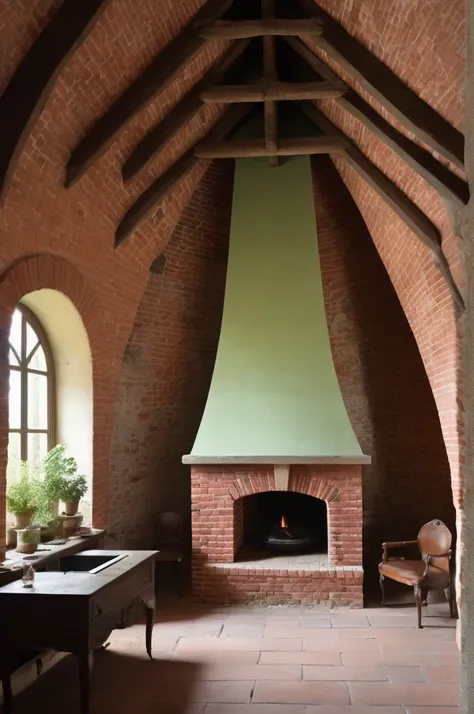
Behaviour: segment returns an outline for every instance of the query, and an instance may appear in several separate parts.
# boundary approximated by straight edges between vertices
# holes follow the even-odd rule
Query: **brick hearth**
[[[246,496],[282,489],[278,470],[271,465],[226,465],[194,465],[191,472],[192,518],[192,564],[193,592],[201,600],[217,603],[262,602],[269,604],[323,604],[335,606],[363,607],[362,530],[362,499],[361,466],[353,464],[317,464],[291,465],[287,470],[286,489],[326,501],[328,520],[328,557],[303,558],[299,556],[286,556],[283,563],[281,558],[269,559],[261,563],[257,561],[238,562],[237,558],[243,537],[243,500]]]

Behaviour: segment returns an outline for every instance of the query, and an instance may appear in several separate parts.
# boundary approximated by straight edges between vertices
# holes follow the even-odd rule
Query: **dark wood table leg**
[[[12,707],[12,699],[11,674],[10,673],[2,675],[3,700],[4,714],[10,714]]]
[[[156,604],[156,600],[154,596],[147,598],[142,598],[142,602],[144,606],[146,613],[146,650],[148,655],[150,659],[153,659],[152,652],[152,637],[154,624],[155,620]]]
[[[93,661],[93,652],[88,653],[83,653],[78,655],[80,671],[79,673],[80,681],[80,690],[81,712],[83,714],[89,714],[90,710],[91,680]]]

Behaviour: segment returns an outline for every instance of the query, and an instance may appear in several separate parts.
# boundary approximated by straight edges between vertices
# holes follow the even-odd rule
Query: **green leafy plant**
[[[44,485],[45,496],[52,502],[62,499],[62,492],[65,480],[76,477],[78,468],[75,458],[66,456],[66,447],[60,444],[51,449],[45,457],[43,461]]]
[[[87,491],[87,481],[85,475],[76,475],[63,479],[60,491],[60,499],[65,502],[77,502],[81,500]]]
[[[18,515],[36,512],[41,498],[41,493],[42,485],[35,468],[28,462],[22,462],[20,479],[8,486],[6,494],[7,511],[15,516]]]

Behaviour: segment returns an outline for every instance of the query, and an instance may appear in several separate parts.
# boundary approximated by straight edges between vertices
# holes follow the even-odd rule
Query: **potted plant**
[[[36,551],[41,539],[41,528],[33,526],[29,526],[26,528],[17,530],[17,551],[26,554],[32,554]]]
[[[87,491],[87,483],[85,475],[76,475],[66,478],[64,478],[61,484],[60,495],[61,500],[65,503],[65,514],[68,516],[73,516],[77,513],[80,500],[81,500]]]
[[[15,530],[23,529],[29,526],[38,506],[40,491],[39,481],[34,474],[34,470],[31,464],[27,462],[22,462],[20,480],[9,485],[6,492],[6,502],[8,512],[15,516],[16,520]]]
[[[45,500],[49,505],[51,518],[57,517],[59,510],[58,505],[60,500],[62,500],[61,490],[65,479],[76,477],[78,468],[76,460],[72,457],[66,456],[66,446],[59,444],[49,451],[46,455],[43,461],[44,487]]]

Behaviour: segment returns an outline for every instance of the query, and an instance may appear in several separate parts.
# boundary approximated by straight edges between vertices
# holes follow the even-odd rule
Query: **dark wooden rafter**
[[[278,147],[278,104],[270,100],[264,103],[264,123],[265,143],[267,150],[273,152],[269,159],[270,165],[274,167],[278,166],[279,162],[277,151]],[[270,35],[262,37],[263,45],[263,61],[264,79],[268,82],[278,82],[278,77],[276,55],[276,45],[274,36]],[[261,0],[262,4],[262,19],[267,20],[272,20],[275,15],[275,0]]]
[[[237,73],[241,69],[239,59],[245,62],[250,42],[249,40],[242,40],[234,43],[231,47],[215,64],[211,69],[175,106],[164,119],[155,126],[142,140],[135,148],[122,167],[122,173],[124,181],[129,181],[149,164],[159,150],[193,117],[203,104],[200,94],[209,87],[221,82],[231,69]],[[234,73],[230,77],[235,80]]]
[[[260,20],[244,21],[218,21],[212,25],[202,29],[200,33],[203,38],[210,40],[226,40],[270,36],[283,36],[320,35],[323,30],[322,23],[312,18],[306,19],[275,19],[273,11],[273,17],[264,17]]]
[[[267,145],[265,139],[257,139],[235,140],[210,143],[204,142],[196,147],[195,155],[201,158],[214,159],[277,156],[295,156],[319,154],[324,154],[343,151],[349,146],[349,141],[342,137],[325,135],[321,137],[303,137],[287,139],[279,138],[278,146],[274,148]]]
[[[258,83],[247,85],[221,85],[207,90],[201,93],[201,97],[205,102],[226,103],[252,102],[281,101],[311,99],[326,99],[340,96],[346,89],[346,85],[342,82],[303,82],[299,83],[291,82],[269,82],[265,80]]]
[[[393,150],[409,165],[427,181],[445,199],[458,207],[464,206],[469,201],[469,189],[468,184],[442,164],[430,153],[398,131],[353,90],[349,90],[335,101],[355,117]],[[333,82],[340,78],[298,38],[287,38],[286,42],[307,64],[322,79]]]
[[[464,136],[418,96],[381,61],[312,0],[297,0],[299,6],[304,14],[322,21],[324,28],[323,35],[311,38],[320,48],[367,91],[388,111],[421,141],[427,144],[459,168],[464,169]]]
[[[349,145],[345,151],[344,156],[350,165],[399,216],[432,252],[437,266],[447,284],[458,312],[462,313],[465,309],[464,301],[454,280],[441,246],[441,236],[437,228],[409,197],[400,189],[353,144],[348,139]],[[315,125],[326,134],[335,135],[347,138],[312,102],[297,102],[298,106]]]
[[[150,186],[135,202],[129,209],[121,220],[116,232],[115,247],[117,247],[152,213],[167,194],[200,160],[195,154],[196,145],[194,145],[163,174],[153,182]],[[237,105],[227,109],[223,115],[206,135],[207,140],[211,142],[221,140],[234,131],[249,114],[253,110],[253,105]]]
[[[164,90],[175,78],[182,68],[198,51],[205,41],[199,34],[199,27],[204,23],[210,23],[221,17],[229,8],[235,0],[208,0],[178,36],[174,38],[135,81],[124,92],[98,121],[71,154],[67,165],[65,185],[69,187],[79,180],[90,166],[104,154],[118,132],[129,122],[160,92]]]
[[[85,39],[107,5],[109,0],[65,0],[27,52],[0,99],[0,196],[2,195],[16,166],[17,160],[32,127],[42,111],[59,74],[65,64]]]

